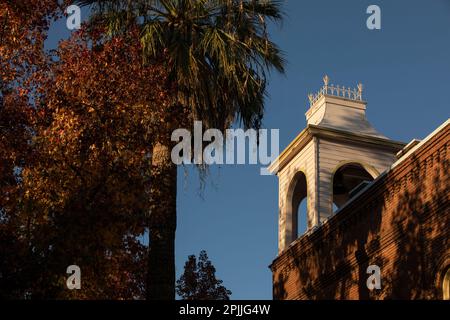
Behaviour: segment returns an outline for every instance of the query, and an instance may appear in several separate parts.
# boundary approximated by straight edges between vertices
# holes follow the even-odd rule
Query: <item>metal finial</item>
[[[358,88],[358,92],[361,96],[363,90],[363,86],[362,83],[358,83],[357,88]]]

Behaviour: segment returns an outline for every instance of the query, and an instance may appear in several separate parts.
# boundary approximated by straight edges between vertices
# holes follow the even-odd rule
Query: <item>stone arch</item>
[[[450,300],[450,266],[448,266],[443,276],[442,285],[442,294],[443,300]]]
[[[436,276],[435,288],[438,290],[437,297],[443,300],[450,300],[450,250],[447,250],[447,253],[440,259],[438,264],[434,269]]]
[[[303,200],[308,198],[306,174],[302,171],[298,171],[292,178],[288,188],[286,200],[286,227],[287,245],[298,238],[298,230],[299,225],[298,216],[298,211],[300,204]],[[309,227],[311,223],[307,222],[307,226]]]
[[[374,167],[359,161],[345,161],[340,163],[339,163],[333,171],[331,182],[331,190],[332,198],[331,205],[339,210],[342,206],[356,194],[358,190],[363,188],[365,184],[372,181],[380,175]],[[335,211],[333,207],[331,211]]]

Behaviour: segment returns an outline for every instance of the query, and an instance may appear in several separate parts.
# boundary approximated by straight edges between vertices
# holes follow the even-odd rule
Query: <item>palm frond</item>
[[[267,28],[268,21],[279,22],[283,19],[282,0],[96,0],[77,0],[79,4],[92,6],[97,14],[103,15],[111,33],[124,32],[130,22],[140,25],[144,60],[148,63],[164,54],[169,78],[175,83],[178,90],[177,98],[183,104],[191,109],[193,118],[219,128],[229,125],[234,119],[240,120],[246,127],[259,127],[263,115],[268,75],[272,69],[283,74],[285,62],[282,51],[270,38]]]

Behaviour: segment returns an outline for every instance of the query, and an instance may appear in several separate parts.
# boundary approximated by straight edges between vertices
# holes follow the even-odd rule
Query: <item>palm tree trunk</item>
[[[171,147],[161,144],[156,144],[153,149],[152,168],[151,207],[149,226],[149,248],[147,278],[147,300],[175,300],[175,249],[176,213],[177,170],[176,166],[171,160]]]

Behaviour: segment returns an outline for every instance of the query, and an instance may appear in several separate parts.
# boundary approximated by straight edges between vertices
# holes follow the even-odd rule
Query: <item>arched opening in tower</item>
[[[295,185],[292,192],[292,203],[291,201],[292,209],[292,232],[293,240],[304,234],[308,229],[307,203],[307,183],[305,174],[302,172],[298,172],[295,176],[293,182]]]
[[[361,165],[357,163],[350,163],[344,165],[338,169],[335,173],[333,177],[333,211],[337,211],[339,209],[347,202],[352,198],[368,184],[374,179],[365,168]]]

